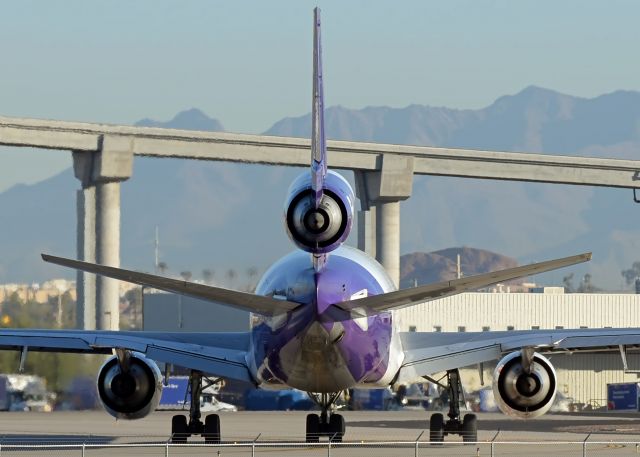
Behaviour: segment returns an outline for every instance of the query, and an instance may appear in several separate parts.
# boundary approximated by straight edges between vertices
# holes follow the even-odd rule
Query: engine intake
[[[534,418],[545,414],[551,407],[555,398],[557,379],[555,371],[549,360],[540,354],[534,353],[529,373],[525,371],[521,351],[506,355],[497,365],[494,373],[493,390],[497,405],[504,414],[521,418]]]
[[[122,372],[117,356],[110,357],[101,368],[98,374],[97,383],[98,394],[107,412],[118,419],[137,419],[145,417],[156,409],[160,400],[162,389],[162,375],[157,365],[151,360],[136,352],[130,354],[128,362],[128,371]]]
[[[303,250],[314,253],[326,253],[335,249],[346,240],[351,228],[353,213],[353,192],[347,181],[341,176],[336,173],[329,171],[325,179],[322,198],[318,207],[315,206],[315,195],[311,187],[310,175],[306,173],[298,177],[293,183],[289,191],[289,197],[285,207],[285,224],[290,238]]]

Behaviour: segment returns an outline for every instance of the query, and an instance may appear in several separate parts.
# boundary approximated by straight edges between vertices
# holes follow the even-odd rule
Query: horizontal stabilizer
[[[42,254],[43,261],[91,273],[98,274],[112,278],[165,291],[218,303],[227,306],[251,312],[265,316],[271,316],[291,311],[301,305],[297,303],[279,299],[195,283],[113,267]]]
[[[475,290],[502,282],[553,270],[591,260],[591,252],[579,255],[553,260],[471,276],[454,280],[444,281],[428,285],[381,294],[343,302],[335,304],[336,307],[346,311],[351,311],[357,308],[359,315],[361,309],[365,310],[365,314],[374,314],[384,311],[402,308],[464,292]]]

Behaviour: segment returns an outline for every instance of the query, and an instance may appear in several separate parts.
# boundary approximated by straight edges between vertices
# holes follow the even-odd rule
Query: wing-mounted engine
[[[308,252],[316,254],[323,254],[334,250],[344,242],[350,233],[354,210],[354,194],[348,182],[338,173],[328,171],[324,179],[320,203],[316,206],[316,194],[312,188],[312,179],[310,173],[306,172],[295,179],[289,189],[287,200],[285,206],[285,224],[289,236],[298,247]]]
[[[549,360],[540,354],[530,352],[526,350],[510,353],[499,361],[494,372],[493,385],[493,390],[497,405],[503,413],[511,416],[528,419],[543,415],[550,409],[555,398],[557,379],[555,371]]]
[[[138,419],[143,418],[155,410],[159,403],[162,390],[162,376],[157,364],[140,353],[132,352],[120,358],[115,355],[107,360],[98,373],[97,388],[99,396],[107,412],[118,419]]]

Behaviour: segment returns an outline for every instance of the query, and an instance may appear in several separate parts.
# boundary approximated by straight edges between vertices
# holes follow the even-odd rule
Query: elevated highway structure
[[[75,175],[82,183],[77,195],[78,229],[77,255],[79,259],[117,266],[120,260],[120,182],[132,176],[133,155],[288,166],[308,166],[310,139],[182,130],[6,117],[0,117],[0,145],[5,145],[71,151],[73,155]],[[636,189],[640,180],[640,161],[598,158],[414,146],[343,141],[328,141],[330,166],[334,168],[355,171],[357,195],[361,202],[358,241],[360,247],[376,257],[387,269],[394,280],[399,283],[400,231],[400,202],[411,196],[413,178],[415,174],[625,188]],[[116,329],[118,325],[118,283],[108,278],[94,278],[91,274],[78,273],[78,325],[82,328]]]

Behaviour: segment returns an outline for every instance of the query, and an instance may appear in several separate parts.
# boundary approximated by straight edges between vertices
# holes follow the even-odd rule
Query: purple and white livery
[[[0,348],[24,351],[51,351],[113,354],[98,372],[98,392],[106,410],[117,418],[132,419],[143,417],[156,408],[163,384],[156,361],[191,369],[191,409],[188,416],[176,415],[172,421],[172,440],[183,443],[192,434],[202,434],[207,442],[220,442],[220,416],[210,413],[202,422],[198,402],[204,375],[246,381],[263,388],[289,386],[309,392],[320,408],[320,413],[306,416],[306,440],[315,442],[321,435],[340,441],[346,431],[342,416],[331,411],[333,403],[341,392],[354,387],[373,388],[428,379],[435,373],[446,372],[441,385],[449,391],[450,407],[447,422],[439,412],[430,418],[430,440],[441,441],[446,434],[461,434],[466,441],[477,440],[476,417],[470,413],[461,418],[458,398],[461,391],[458,368],[499,359],[494,378],[494,392],[502,411],[523,418],[539,416],[548,410],[555,396],[556,374],[551,364],[540,352],[588,350],[640,344],[640,329],[549,330],[469,333],[433,333],[401,332],[394,315],[394,310],[489,285],[589,260],[590,253],[398,291],[381,265],[361,251],[343,245],[351,229],[355,202],[353,190],[344,178],[328,169],[323,112],[323,92],[320,37],[320,13],[316,8],[314,20],[311,168],[291,184],[284,208],[285,227],[298,250],[277,261],[263,276],[253,294],[198,284],[118,268],[44,255],[45,261],[175,293],[187,295],[252,312],[252,329],[245,333],[170,333],[61,330],[0,330]]]

